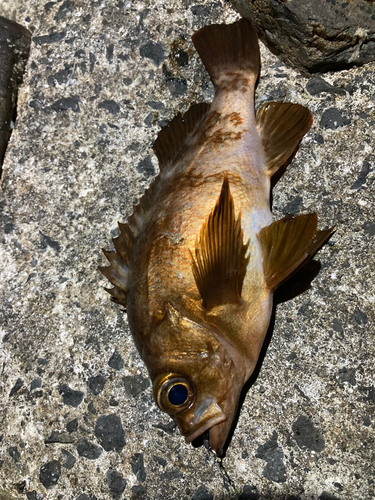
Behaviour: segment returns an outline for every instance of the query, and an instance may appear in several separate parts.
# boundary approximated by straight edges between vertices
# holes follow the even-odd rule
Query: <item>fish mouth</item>
[[[197,428],[196,429],[192,429],[191,431],[192,432],[187,435],[185,433],[185,439],[186,443],[190,443],[208,431],[213,427],[222,422],[226,419],[225,415],[223,414],[222,416],[218,416],[210,419],[202,425],[202,424]]]

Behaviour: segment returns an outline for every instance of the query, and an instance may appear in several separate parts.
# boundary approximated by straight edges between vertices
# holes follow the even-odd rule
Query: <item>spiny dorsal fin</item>
[[[289,278],[326,242],[333,232],[333,228],[322,231],[317,231],[317,213],[312,213],[295,217],[289,216],[274,222],[268,226],[261,229],[257,235],[259,241],[261,246],[263,258],[263,266],[266,283],[269,290],[273,290]]]
[[[220,195],[213,210],[203,225],[195,244],[195,256],[191,251],[192,269],[196,284],[202,299],[204,308],[210,309],[218,305],[233,303],[241,303],[241,293],[247,265],[249,260],[246,256],[248,245],[243,245],[243,231],[241,227],[241,218],[240,213],[236,221],[233,198],[230,193],[228,177],[225,175]]]
[[[159,161],[160,172],[168,165],[174,161],[177,157],[189,144],[189,140],[199,128],[202,122],[210,109],[210,105],[206,103],[193,104],[183,116],[179,113],[173,118],[171,122],[160,131],[156,140],[153,146],[154,151]]]
[[[262,139],[263,148],[265,152],[267,169],[271,177],[282,167],[286,168],[293,158],[301,140],[310,128],[313,121],[312,115],[308,109],[302,106],[297,104],[274,102],[268,102],[261,107],[256,116],[257,126]]]
[[[108,266],[99,266],[99,270],[115,287],[111,289],[107,288],[104,289],[111,295],[111,300],[126,307],[126,296],[129,286],[129,273],[134,244],[135,240],[139,233],[143,224],[147,211],[150,209],[155,190],[154,184],[142,197],[138,205],[134,206],[132,215],[129,217],[127,223],[118,223],[120,233],[118,237],[112,239],[115,249],[111,251],[102,250],[111,265]]]

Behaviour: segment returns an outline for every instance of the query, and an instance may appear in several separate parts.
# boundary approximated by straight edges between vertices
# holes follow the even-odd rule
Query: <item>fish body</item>
[[[193,41],[215,85],[215,95],[212,104],[195,104],[183,117],[179,115],[160,133],[154,147],[160,166],[160,174],[141,200],[126,224],[120,224],[120,236],[114,240],[115,251],[105,252],[111,265],[101,269],[114,286],[110,291],[113,301],[126,305],[130,329],[139,352],[147,367],[153,383],[155,399],[159,407],[175,419],[188,443],[209,430],[209,446],[220,456],[231,429],[242,388],[255,369],[271,317],[274,290],[309,258],[331,234],[331,230],[317,231],[316,213],[274,222],[270,208],[270,178],[288,165],[312,122],[311,113],[302,106],[286,103],[268,103],[255,115],[254,93],[259,76],[260,62],[257,36],[250,22],[243,19],[231,25],[213,25],[203,28],[193,36]]]

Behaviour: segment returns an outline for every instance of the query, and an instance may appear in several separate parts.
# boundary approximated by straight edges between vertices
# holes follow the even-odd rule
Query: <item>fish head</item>
[[[245,369],[241,354],[229,346],[224,346],[210,325],[203,325],[180,314],[175,308],[168,304],[166,310],[166,314],[155,330],[153,337],[156,341],[154,345],[152,366],[150,373],[153,379],[154,397],[159,408],[174,418],[187,442],[191,442],[208,431],[210,449],[220,456],[230,433],[236,414],[239,398],[245,381]]]

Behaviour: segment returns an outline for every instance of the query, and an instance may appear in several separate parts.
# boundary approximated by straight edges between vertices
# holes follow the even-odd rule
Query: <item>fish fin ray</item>
[[[317,214],[313,213],[294,217],[289,216],[274,222],[268,226],[261,229],[257,235],[262,250],[264,275],[268,289],[273,290],[279,286],[293,275],[305,262],[311,258],[322,245],[326,242],[333,232],[333,228],[322,231],[317,231]]]
[[[280,169],[285,169],[292,160],[303,137],[311,127],[313,120],[312,115],[308,109],[298,104],[274,102],[268,102],[261,107],[256,116],[257,126],[261,136],[266,159],[266,164],[269,175],[272,176]]]
[[[230,303],[241,303],[241,292],[249,257],[245,257],[249,246],[243,243],[243,231],[241,227],[241,214],[236,221],[233,197],[230,192],[228,177],[225,175],[220,195],[215,206],[204,223],[196,240],[194,252],[190,252],[192,263],[192,269],[195,281],[203,302],[203,308],[210,309],[218,305]]]
[[[214,24],[203,27],[192,36],[192,40],[195,47],[215,86],[220,85],[223,74],[235,71],[254,75],[254,84],[258,80],[260,71],[260,57],[258,41],[256,31],[250,21],[243,18],[237,22],[229,25],[219,24]]]
[[[190,140],[194,134],[200,127],[201,124],[207,115],[211,105],[207,103],[196,103],[191,106],[187,112],[182,116],[180,112],[174,117],[168,125],[161,129],[153,146],[153,149],[158,159],[160,171],[163,171],[169,165],[174,162],[179,155],[189,146]]]
[[[110,289],[104,288],[111,296],[111,300],[126,307],[126,297],[129,286],[129,276],[134,245],[136,239],[140,232],[152,203],[158,184],[156,180],[153,185],[143,195],[138,204],[133,207],[133,212],[128,219],[126,223],[118,223],[120,232],[119,236],[112,239],[114,246],[114,250],[108,251],[103,249],[103,252],[109,262],[109,266],[99,266],[100,272],[110,281],[114,288]]]

